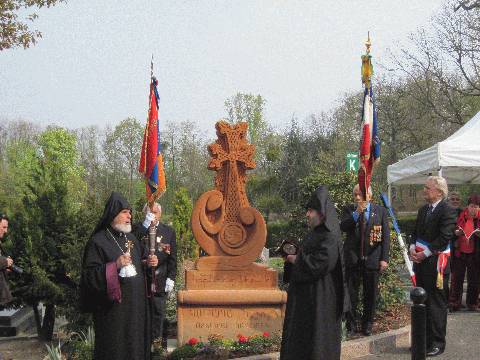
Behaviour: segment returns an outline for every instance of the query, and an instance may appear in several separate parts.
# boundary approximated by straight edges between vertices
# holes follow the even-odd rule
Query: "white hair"
[[[146,203],[143,208],[143,213],[146,214],[150,208],[148,203]],[[159,212],[162,212],[162,208],[160,204],[158,202],[154,202],[153,206],[158,206],[159,210],[161,211]]]
[[[446,179],[440,176],[429,176],[426,181],[430,181],[434,183],[437,190],[438,190],[442,193],[442,197],[445,198],[449,197],[448,196],[448,187]]]

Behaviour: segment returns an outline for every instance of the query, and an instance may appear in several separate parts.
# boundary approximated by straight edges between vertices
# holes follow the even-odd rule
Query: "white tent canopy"
[[[387,167],[387,179],[389,185],[412,184],[423,184],[430,174],[440,174],[446,179],[449,184],[480,184],[480,111],[461,128],[456,132],[445,140],[437,143],[431,147],[397,162]]]

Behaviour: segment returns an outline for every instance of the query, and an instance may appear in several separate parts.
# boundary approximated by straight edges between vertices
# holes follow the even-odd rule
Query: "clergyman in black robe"
[[[342,316],[349,308],[348,294],[345,282],[343,258],[343,249],[338,217],[325,186],[321,186],[316,189],[307,205],[307,220],[310,230],[299,246],[297,255],[288,255],[285,260],[290,273],[288,295],[281,345],[280,359],[285,360],[310,359],[335,360],[340,359],[341,347]]]
[[[146,250],[131,232],[131,208],[127,201],[121,194],[113,192],[107,202],[102,216],[85,248],[82,266],[81,289],[81,306],[85,312],[92,312],[95,332],[95,339],[94,360],[141,360],[150,359],[150,348],[151,344],[148,300],[146,290],[147,285],[146,266],[156,266],[158,261],[155,255],[149,257]],[[121,269],[130,264],[134,264],[137,275],[129,277],[122,277]],[[128,240],[132,242],[133,247],[127,255]]]

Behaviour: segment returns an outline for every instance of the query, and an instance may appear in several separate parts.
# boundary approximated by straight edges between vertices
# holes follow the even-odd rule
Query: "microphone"
[[[24,270],[20,267],[13,264],[12,265],[11,267],[10,267],[12,271],[18,274],[23,274]]]

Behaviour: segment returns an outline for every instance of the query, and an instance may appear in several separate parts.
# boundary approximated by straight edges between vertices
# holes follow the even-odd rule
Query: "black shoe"
[[[347,329],[346,333],[347,337],[351,338],[357,336],[358,332],[357,333],[356,329]]]
[[[365,324],[362,328],[362,331],[363,335],[368,336],[370,336],[372,333],[372,324],[370,323]]]
[[[443,353],[444,351],[445,350],[435,346],[428,351],[427,350],[426,356],[428,357],[432,357],[437,356]]]

